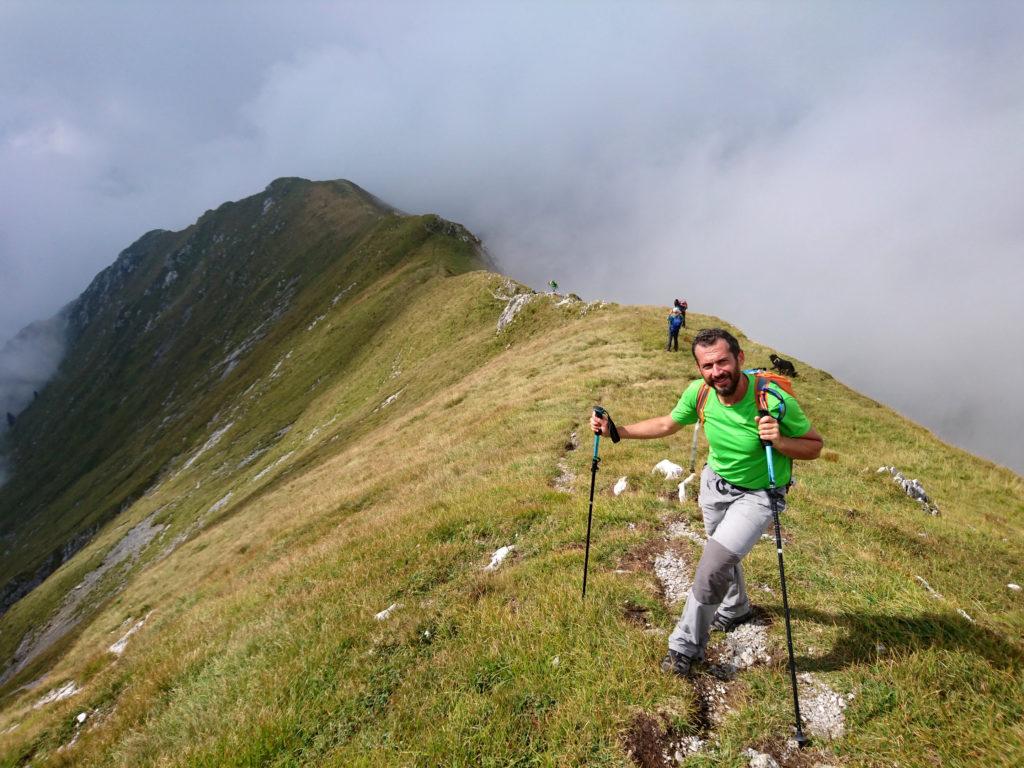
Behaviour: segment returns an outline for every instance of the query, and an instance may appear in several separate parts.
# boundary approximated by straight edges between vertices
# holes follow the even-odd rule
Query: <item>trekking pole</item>
[[[777,502],[777,495],[773,464],[773,451],[771,442],[762,440],[766,453],[770,486],[769,493],[770,505],[774,521],[776,545],[777,549],[787,640],[790,676],[792,685],[796,731],[795,739],[799,748],[803,748],[809,743],[809,739],[803,733],[799,707],[797,682],[788,599],[785,577],[781,528]],[[759,416],[770,416],[770,412],[766,409],[759,409]]]
[[[686,493],[686,486],[696,478],[695,467],[697,447],[700,429],[700,421],[695,423],[691,449],[689,469],[689,475],[680,483],[681,489],[680,502],[685,501]]]
[[[690,459],[689,469],[691,476],[695,474],[695,466],[697,447],[701,423],[699,421],[695,423],[692,441]]]
[[[595,488],[596,476],[600,459],[598,455],[600,439],[600,433],[595,432],[594,451],[593,455],[588,515],[582,590],[582,597],[585,598],[586,594],[588,568],[592,521],[593,503]],[[618,434],[615,426],[607,412],[601,406],[594,406],[593,411],[598,418],[608,418],[609,427],[613,442],[618,442]]]

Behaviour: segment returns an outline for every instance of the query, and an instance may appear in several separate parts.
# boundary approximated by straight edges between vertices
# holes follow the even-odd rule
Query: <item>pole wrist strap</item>
[[[617,429],[610,415],[607,415],[607,417],[609,428],[610,436],[613,443],[618,443],[621,439]]]

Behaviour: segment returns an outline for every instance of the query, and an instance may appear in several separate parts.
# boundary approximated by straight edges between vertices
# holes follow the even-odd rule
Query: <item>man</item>
[[[743,373],[744,354],[734,336],[722,329],[704,329],[696,335],[691,349],[703,381],[711,388],[704,407],[704,427],[710,448],[707,465],[703,468],[699,498],[708,538],[681,616],[668,641],[669,651],[661,665],[664,671],[686,677],[695,661],[703,658],[711,627],[726,631],[751,617],[740,560],[751,550],[772,518],[766,453],[761,440],[772,442],[779,512],[784,508],[793,459],[816,460],[823,448],[823,439],[813,428],[794,397],[773,387],[786,404],[782,422],[770,415],[759,418],[755,398],[755,375]],[[697,397],[702,382],[695,381],[684,391],[672,413],[618,428],[620,439],[651,439],[665,437],[698,420]],[[609,435],[608,419],[593,416],[590,424],[595,433]],[[771,412],[780,413],[776,405]]]

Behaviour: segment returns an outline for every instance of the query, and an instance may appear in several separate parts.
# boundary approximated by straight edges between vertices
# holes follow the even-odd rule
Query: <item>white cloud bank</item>
[[[273,177],[349,178],[405,211],[438,211],[479,233],[506,272],[539,286],[551,279],[588,298],[666,304],[677,295],[740,326],[750,335],[828,370],[969,448],[1024,471],[1024,452],[1013,428],[1024,421],[1024,399],[988,396],[1003,382],[1024,378],[1024,310],[1015,293],[1024,282],[1019,180],[1024,171],[1024,7],[1011,3],[846,4],[587,4],[434,4],[255,5],[244,15],[227,4],[43,6],[17,2],[0,11],[0,65],[9,73],[0,90],[0,337],[68,302],[127,244],[147,229],[184,227],[206,208],[258,191]]]

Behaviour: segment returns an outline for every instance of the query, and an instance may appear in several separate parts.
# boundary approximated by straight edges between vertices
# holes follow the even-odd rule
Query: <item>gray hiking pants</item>
[[[698,502],[702,509],[708,538],[681,616],[668,641],[669,648],[692,658],[703,658],[711,624],[717,611],[727,619],[741,616],[751,610],[740,561],[749,552],[772,521],[772,513],[767,490],[744,490],[730,484],[706,465],[702,472]],[[778,488],[778,509],[781,513],[785,507],[785,488]]]

